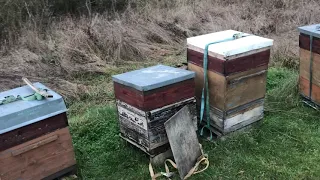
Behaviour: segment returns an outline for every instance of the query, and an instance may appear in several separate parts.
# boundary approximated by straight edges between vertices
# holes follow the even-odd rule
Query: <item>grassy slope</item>
[[[303,105],[300,101],[297,94],[296,85],[297,73],[288,69],[270,68],[268,75],[266,113],[264,120],[260,127],[234,134],[224,140],[220,140],[214,143],[210,143],[202,141],[205,151],[209,156],[211,165],[205,172],[194,176],[190,179],[304,179],[320,179],[320,155],[319,151],[320,147],[320,129],[319,112]],[[85,104],[76,102],[71,105],[70,122],[81,179],[150,179],[148,169],[148,157],[138,150],[125,142],[118,137],[119,130],[115,106],[111,103],[106,103],[92,106],[86,109]]]

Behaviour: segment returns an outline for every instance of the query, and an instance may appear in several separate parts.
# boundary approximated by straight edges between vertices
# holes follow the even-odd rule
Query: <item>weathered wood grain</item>
[[[71,138],[68,128],[60,129],[56,131],[11,148],[4,151],[0,152],[0,180],[9,180],[18,179],[29,180],[42,179],[53,174],[76,164],[73,149]],[[34,149],[29,150],[15,156],[12,155],[12,152],[15,152],[20,149],[36,144],[54,136],[56,136],[59,138],[54,141],[42,145]]]
[[[148,111],[168,105],[186,99],[193,97],[195,92],[194,89],[194,82],[193,78],[188,80],[184,81],[171,85],[160,88],[154,90],[143,92],[137,90],[133,88],[122,85],[115,82],[114,83],[115,97],[120,100],[129,104],[139,109],[144,111]]]
[[[300,48],[300,76],[308,80],[310,79],[310,51]],[[313,66],[312,83],[318,86],[320,86],[320,54],[314,53],[313,54]]]
[[[260,52],[252,54],[246,56],[242,56],[234,59],[228,60],[220,59],[215,57],[209,56],[208,57],[208,70],[215,72],[216,72],[225,76],[229,75],[234,73],[241,72],[256,68],[260,66],[267,66],[269,62],[270,56],[270,49],[267,49],[267,50]],[[198,52],[190,49],[188,49],[187,52],[188,63],[191,63],[196,65],[200,67],[203,67],[203,53]]]
[[[213,123],[210,125],[218,129],[224,135],[236,130],[240,129],[246,126],[262,119],[263,117],[263,106],[261,106],[254,109],[247,111],[242,114],[236,116],[232,118],[228,118],[225,120],[224,121],[224,125],[222,128],[220,124],[214,123]]]
[[[259,118],[253,118],[256,117],[263,117],[263,109],[264,99],[259,99],[238,107],[225,112],[222,116],[216,109],[210,108],[210,121],[213,127],[214,127],[224,134],[230,132],[232,128],[232,130],[236,130],[236,126],[237,127],[241,128],[243,124],[247,124],[246,123],[246,121],[253,120],[259,120]],[[237,126],[239,125],[237,124],[242,124],[242,125]]]
[[[192,115],[189,110],[187,106],[185,106],[180,110],[168,120],[165,124],[165,129],[167,133],[171,148],[179,173],[181,179],[183,179],[188,173],[195,165],[198,159],[202,154],[196,132],[194,129]]]
[[[62,113],[62,114],[57,115],[38,122],[29,125],[24,127],[20,128],[14,130],[0,135],[0,151],[1,151],[26,142],[30,140],[34,139],[43,135],[68,126],[67,118],[66,113]]]
[[[310,98],[309,94],[310,84],[309,80],[301,76],[300,77],[299,83],[300,81],[299,85],[300,93],[304,96]],[[313,101],[317,104],[320,104],[320,86],[316,85],[317,84],[312,84],[312,90],[311,97],[311,101]]]
[[[221,110],[224,110],[226,95],[226,81],[225,77],[217,73],[210,71],[208,71],[208,81],[210,93],[209,91],[210,102],[210,106],[216,107]],[[198,102],[200,101],[202,92],[203,84],[203,78],[204,80],[203,73],[203,68],[199,66],[195,65],[191,63],[188,63],[188,69],[195,72],[196,73],[195,80],[195,93]]]
[[[299,47],[306,50],[310,51],[310,37],[309,35],[303,34],[301,33],[299,37]],[[320,54],[320,39],[316,37],[313,37],[312,51],[318,54]]]
[[[239,78],[229,79],[228,80],[226,91],[226,99],[225,110],[229,110],[248,103],[250,102],[264,97],[266,92],[266,79],[267,73],[264,69],[263,71],[253,73]]]
[[[135,141],[134,141],[126,136],[127,135],[122,133],[121,132],[120,137],[123,139],[128,142],[132,145],[138,148],[147,154],[151,157],[154,157],[169,150],[170,148],[170,144],[168,143],[163,144],[163,145],[158,147],[154,149],[148,149],[144,147],[143,147]]]
[[[227,133],[247,125],[247,123],[252,123],[259,120],[263,117],[263,101],[266,91],[266,78],[268,65],[264,65],[247,71],[236,73],[226,76],[220,74],[212,71],[208,71],[208,76],[210,100],[210,116],[213,125],[223,133]],[[198,109],[199,109],[203,83],[203,68],[188,62],[188,69],[193,71],[197,74],[195,78],[196,84],[196,93]]]
[[[158,151],[160,150],[165,150],[165,148],[158,148],[161,147],[165,147],[168,142],[167,135],[164,127],[164,123],[184,106],[188,105],[194,114],[192,115],[196,116],[195,98],[194,97],[179,102],[149,111],[143,111],[136,108],[124,102],[117,100],[117,104],[119,117],[120,127],[121,136],[127,140],[131,140],[129,142],[142,149],[150,155],[156,155],[163,152]],[[196,121],[194,125],[196,127]]]
[[[231,75],[226,77],[212,71],[208,71],[208,76],[210,104],[213,107],[218,109],[222,111],[227,111],[234,108],[264,97],[266,90],[266,70],[267,66],[262,66],[257,68]],[[200,101],[202,92],[203,82],[203,68],[188,62],[188,69],[196,73],[195,81],[196,87],[196,96],[198,101]]]
[[[31,144],[16,150],[13,150],[12,152],[12,156],[17,156],[32,150],[35,149],[39,148],[40,147],[50,143],[58,139],[58,135],[55,135],[51,136],[47,138],[37,142],[38,143]]]

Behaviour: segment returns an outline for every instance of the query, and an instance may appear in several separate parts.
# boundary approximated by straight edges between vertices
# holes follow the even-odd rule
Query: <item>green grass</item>
[[[213,143],[208,142],[201,140],[205,151],[209,156],[210,164],[209,169],[202,173],[193,176],[189,179],[304,179],[320,179],[320,125],[319,112],[303,105],[300,100],[297,91],[297,72],[285,69],[277,68],[271,68],[268,73],[267,96],[266,108],[264,121],[260,125],[246,131],[232,134],[224,140],[219,140]],[[70,106],[71,112],[69,115],[71,128],[79,170],[79,177],[82,179],[150,179],[148,169],[149,158],[139,150],[119,138],[119,129],[116,111],[114,104],[106,101],[105,103],[97,103],[89,108],[85,104],[75,102]],[[83,106],[81,112],[76,110]],[[164,171],[163,167],[156,169]]]

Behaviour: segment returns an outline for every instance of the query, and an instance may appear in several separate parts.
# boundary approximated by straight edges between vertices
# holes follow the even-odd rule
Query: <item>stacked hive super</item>
[[[0,180],[12,180],[21,179],[25,180],[46,179],[54,179],[66,173],[73,171],[76,163],[71,138],[68,127],[65,104],[61,96],[39,83],[33,84],[38,88],[47,89],[49,94],[54,96],[50,99],[26,101],[20,100],[0,105]],[[9,96],[15,96],[19,95],[23,97],[33,94],[33,90],[28,86],[25,86],[0,93],[0,100],[4,99]]]
[[[300,93],[306,100],[305,102],[313,106],[320,106],[320,70],[319,72],[320,66],[320,23],[315,25],[305,26],[299,28],[300,34],[299,38],[300,54]]]
[[[155,66],[118,75],[113,76],[115,95],[117,100],[117,104],[120,126],[121,137],[144,151],[152,157],[162,153],[170,149],[166,132],[164,127],[164,123],[185,105],[189,105],[191,110],[192,108],[195,113],[195,100],[194,96],[195,92],[194,85],[194,72],[161,65]]]
[[[198,105],[199,105],[202,93],[204,72],[203,66],[204,52],[205,46],[210,43],[216,42],[220,42],[209,46],[208,51],[208,70],[207,74],[209,86],[210,104],[210,119],[211,125],[221,133],[225,134],[248,125],[263,118],[263,108],[264,98],[266,91],[266,77],[270,55],[270,49],[273,44],[273,40],[268,39],[231,30],[209,34],[193,37],[187,39],[188,47],[187,53],[188,63],[188,69],[196,72],[196,94]],[[243,38],[233,39],[234,34],[242,34]]]

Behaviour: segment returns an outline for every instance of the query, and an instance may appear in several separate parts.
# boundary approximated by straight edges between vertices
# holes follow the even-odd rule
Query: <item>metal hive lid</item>
[[[48,93],[53,95],[53,98],[46,99],[38,101],[37,100],[33,101],[24,101],[22,100],[13,102],[8,104],[0,105],[0,134],[2,134],[28,125],[45,119],[65,112],[67,111],[67,109],[62,96],[61,96],[40,83],[34,83],[35,87],[43,89],[48,89]],[[4,97],[12,95],[15,96],[19,95],[22,96],[27,96],[32,94],[35,92],[28,86],[21,87],[6,91],[0,93],[0,99],[4,99]]]
[[[312,24],[314,25],[310,25],[299,27],[298,29],[300,32],[301,33],[314,36],[315,37],[320,38],[320,24]]]
[[[218,57],[222,57],[224,58],[241,54],[260,49],[266,48],[270,48],[273,44],[273,40],[245,33],[243,33],[244,37],[237,39],[233,40],[210,45],[208,49],[210,55],[210,52],[214,54]],[[220,41],[232,39],[233,35],[236,34],[242,33],[242,32],[231,30],[222,31],[206,34],[193,37],[187,38],[187,44],[188,48],[197,51],[203,52],[206,45],[210,43]]]
[[[117,75],[112,76],[113,81],[136,89],[140,91],[146,91],[154,89],[172,84],[180,82],[185,80],[190,79],[195,77],[195,73],[191,71],[171,67],[163,65],[157,65],[150,67],[146,68],[125,73]]]

